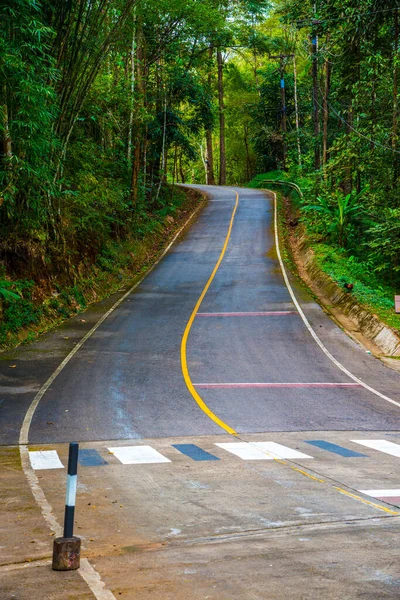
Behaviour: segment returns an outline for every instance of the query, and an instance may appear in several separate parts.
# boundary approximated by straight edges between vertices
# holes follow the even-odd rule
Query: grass
[[[354,287],[351,293],[353,298],[367,311],[374,314],[385,324],[400,334],[400,315],[394,312],[394,296],[396,292],[390,285],[384,285],[374,272],[372,266],[362,261],[347,251],[336,246],[318,241],[311,232],[308,236],[307,242],[314,252],[319,268],[334,280],[338,285],[342,286],[346,283],[352,283]],[[258,175],[250,182],[249,187],[256,188],[268,187],[277,191],[279,218],[279,229],[280,239],[284,240],[281,250],[282,256],[292,272],[297,273],[295,263],[291,252],[288,231],[285,225],[285,209],[283,205],[283,196],[290,197],[294,205],[298,208],[298,196],[291,188],[280,185],[264,184],[264,180],[290,180],[290,175],[278,171]],[[302,182],[297,178],[295,182],[302,188]]]
[[[28,279],[15,280],[9,288],[21,297],[17,300],[0,300],[0,348],[7,349],[22,343],[30,343],[40,335],[85,309],[88,306],[109,296],[147,270],[175,232],[199,203],[199,197],[197,193],[175,190],[170,195],[167,204],[161,209],[150,214],[142,214],[134,231],[121,241],[110,240],[104,245],[93,264],[82,270],[73,264],[74,280],[72,284],[61,280],[52,282],[51,290],[41,288],[41,283]]]
[[[375,314],[386,324],[393,329],[400,333],[400,316],[394,312],[394,290],[389,286],[383,286],[377,277],[372,273],[367,271],[365,263],[360,262],[356,257],[349,255],[346,251],[335,248],[326,244],[315,244],[314,242],[311,246],[315,254],[318,266],[342,287],[346,283],[353,283],[354,287],[351,293],[358,303],[371,312]]]

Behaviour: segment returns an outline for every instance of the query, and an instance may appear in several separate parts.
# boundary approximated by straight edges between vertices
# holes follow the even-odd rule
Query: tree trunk
[[[131,77],[130,93],[131,91],[130,108],[129,122],[128,137],[128,141],[127,154],[128,164],[131,160],[132,147],[133,135],[134,107],[135,78],[135,30],[133,27],[132,36],[132,41],[130,54],[131,66],[130,79]]]
[[[318,37],[314,32],[312,35],[312,69],[313,91],[313,113],[314,135],[314,168],[316,171],[320,169],[321,163],[320,140],[319,141],[320,133],[319,115],[318,98]]]
[[[142,165],[142,143],[143,133],[141,124],[138,120],[134,127],[134,152],[132,170],[132,175],[130,195],[132,204],[136,207],[139,195],[139,185],[140,173]],[[137,86],[138,98],[136,108],[138,113],[145,101],[145,89],[144,46],[142,26],[141,20],[138,19],[136,34],[136,76],[135,78]]]
[[[219,48],[217,51],[218,79],[219,114],[220,134],[220,157],[219,180],[219,185],[226,185],[226,160],[225,137],[225,117],[224,110],[225,110],[224,101],[223,67],[224,65],[221,51]]]
[[[208,170],[207,159],[204,148],[203,143],[203,141],[202,140],[199,144],[200,152],[200,156],[203,166],[204,169],[206,182],[207,182],[208,174]]]
[[[141,141],[139,136],[136,136],[135,143],[133,159],[132,171],[131,188],[131,201],[134,207],[136,207],[138,199],[139,181],[140,168],[141,156]]]
[[[181,183],[185,183],[185,174],[183,169],[182,160],[182,151],[180,152],[179,161],[179,168],[181,180]]]
[[[287,142],[286,138],[287,130],[286,107],[286,101],[284,71],[284,58],[283,54],[280,58],[280,78],[281,100],[281,106],[282,104],[281,113],[281,120],[282,142],[282,167],[284,171],[286,171],[287,153]]]
[[[176,180],[177,183],[178,182],[177,165],[177,154],[178,150],[177,145],[175,145],[174,154],[173,163],[172,182],[174,186]]]
[[[248,133],[248,125],[244,122],[243,126],[245,150],[246,150],[246,181],[249,181],[251,177],[251,165],[249,152]]]
[[[207,127],[205,132],[206,136],[206,143],[207,165],[207,185],[215,185],[214,165],[213,148],[212,131],[211,127]],[[212,80],[212,70],[210,64],[208,75],[208,87],[211,94]],[[213,53],[213,49],[210,45],[209,52],[209,57],[211,63]]]
[[[397,62],[398,58],[399,40],[399,28],[398,9],[394,13],[395,36],[394,43],[394,68],[393,99],[393,118],[392,141],[392,146],[394,153],[394,167],[393,184],[395,186],[399,173],[399,157],[397,152],[398,144],[398,66]]]
[[[11,167],[10,159],[12,158],[12,141],[9,128],[9,118],[7,98],[7,90],[5,82],[3,85],[3,101],[0,112],[2,116],[2,121],[3,135],[1,140],[0,153],[0,159],[4,164],[6,169],[12,168]]]
[[[293,63],[294,85],[294,94],[295,112],[296,128],[297,138],[298,160],[298,164],[300,168],[302,163],[301,150],[300,132],[299,121],[298,101],[297,86],[297,74],[296,57],[293,53]]]
[[[210,129],[206,129],[206,145],[207,167],[207,185],[215,185],[214,164],[213,152],[213,148],[212,133]]]
[[[165,180],[166,176],[167,155],[166,142],[167,118],[167,100],[166,91],[164,85],[164,108],[163,131],[162,143],[161,164],[161,173],[159,173],[159,183],[156,196],[156,204],[160,194],[161,188]]]
[[[328,57],[325,62],[325,85],[323,105],[323,165],[326,165],[328,158],[328,123],[329,117],[328,100],[330,92],[331,74],[331,66]]]

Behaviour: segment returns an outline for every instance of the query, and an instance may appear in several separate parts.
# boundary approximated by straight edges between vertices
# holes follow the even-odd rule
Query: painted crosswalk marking
[[[396,457],[400,457],[400,445],[389,441],[383,440],[350,440],[353,442],[382,452]]]
[[[156,450],[150,446],[145,445],[141,446],[111,447],[107,449],[123,464],[135,464],[158,463],[166,463],[172,462]]]
[[[274,442],[243,442],[215,443],[216,446],[244,460],[302,459],[314,458],[295,449]],[[171,463],[169,459],[149,445],[136,445],[134,446],[111,447],[107,450],[116,457],[121,464]],[[56,450],[43,450],[41,451],[29,451],[31,465],[34,470],[57,469],[65,468]],[[220,458],[196,445],[188,443],[170,445],[182,454],[196,461],[211,461],[220,460]],[[369,458],[366,455],[325,440],[303,440],[309,444],[344,457],[362,457]],[[355,443],[400,458],[400,444],[380,439],[382,440],[349,440]],[[96,449],[81,449],[79,453],[79,464],[84,467],[95,467],[109,464]],[[373,492],[385,492],[385,490],[367,490],[362,492],[383,499],[388,496],[371,494]],[[392,495],[397,499],[398,490],[394,490]]]
[[[294,459],[299,458],[299,459],[308,458],[314,458],[311,456],[296,450],[274,442],[256,442],[255,445],[262,450],[270,453],[275,454],[280,458]]]
[[[173,444],[172,446],[178,450],[178,451],[196,461],[211,461],[220,460],[219,458],[210,453],[205,451],[198,446],[193,444]]]
[[[84,467],[103,466],[108,464],[106,460],[104,460],[97,450],[93,449],[79,449],[79,464]]]
[[[256,447],[245,442],[239,442],[235,443],[218,443],[215,445],[237,456],[243,460],[271,460],[274,458],[267,454]]]
[[[400,489],[376,489],[374,490],[358,490],[362,493],[378,498],[385,497],[389,498],[390,497],[400,497]]]
[[[64,468],[64,466],[60,460],[57,451],[53,450],[48,451],[29,451],[29,456],[32,468],[35,470],[53,469],[57,469]]]
[[[367,457],[367,455],[351,450],[333,443],[322,440],[304,440],[309,444],[330,452],[337,454],[344,457]]]
[[[293,449],[274,442],[256,442],[252,443],[242,442],[235,442],[233,443],[216,443],[216,446],[234,454],[243,460],[272,460],[276,458],[298,459],[313,458],[312,457]]]

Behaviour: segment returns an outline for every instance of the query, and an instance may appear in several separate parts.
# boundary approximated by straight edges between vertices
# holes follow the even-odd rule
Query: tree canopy
[[[245,184],[257,175],[273,172],[301,184],[306,193],[302,214],[313,235],[360,261],[386,285],[400,284],[399,189],[400,165],[399,122],[399,0],[275,0],[73,0],[15,0],[0,6],[0,279],[52,280],[58,277],[74,282],[80,269],[90,268],[112,243],[142,234],[156,212],[169,213],[170,185],[177,182]]]

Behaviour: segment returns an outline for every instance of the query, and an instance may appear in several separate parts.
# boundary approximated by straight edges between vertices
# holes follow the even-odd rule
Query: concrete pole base
[[[81,539],[77,537],[66,538],[60,537],[55,539],[54,538],[53,550],[52,569],[58,571],[77,570],[80,566],[80,555]]]

